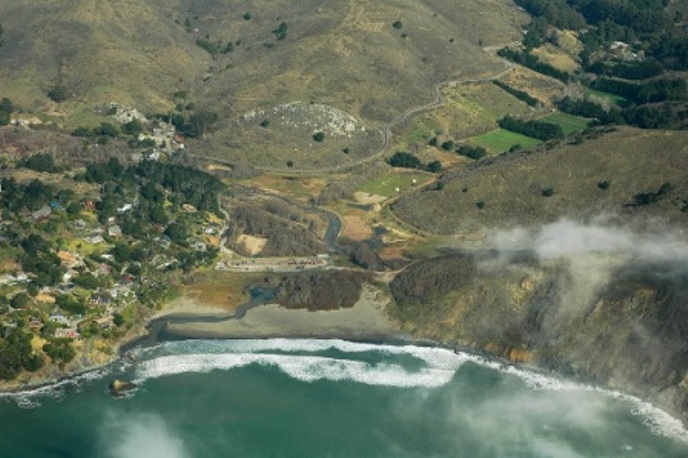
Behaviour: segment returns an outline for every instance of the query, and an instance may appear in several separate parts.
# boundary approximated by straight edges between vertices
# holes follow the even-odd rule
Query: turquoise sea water
[[[55,387],[5,398],[0,404],[0,457],[434,457],[688,457],[688,436],[676,421],[634,398],[559,381],[467,354],[439,348],[366,344],[332,340],[172,341],[136,352],[136,359]],[[115,377],[137,382],[137,388],[126,398],[113,398],[108,394],[107,384]]]

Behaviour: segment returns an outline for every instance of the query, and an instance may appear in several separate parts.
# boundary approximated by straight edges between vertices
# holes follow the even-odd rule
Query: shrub
[[[116,125],[106,122],[102,122],[100,126],[94,129],[94,133],[99,136],[104,137],[117,137],[119,134],[119,129]]]
[[[68,94],[67,90],[63,85],[57,84],[48,89],[47,96],[53,101],[57,103],[63,102],[68,99]]]
[[[393,22],[392,26],[396,29],[402,29],[403,25],[402,21],[398,20],[397,20]]]
[[[316,142],[320,142],[324,141],[325,137],[325,134],[322,132],[321,131],[314,133],[312,137]]]
[[[460,155],[476,160],[480,159],[486,156],[487,152],[485,148],[478,146],[460,145],[456,147],[456,152]]]
[[[597,187],[600,189],[605,190],[609,189],[611,183],[609,181],[605,180],[597,183]]]
[[[387,159],[387,163],[393,167],[414,168],[421,168],[423,164],[416,156],[410,153],[403,151],[397,151],[394,155]]]
[[[449,141],[446,141],[441,144],[441,148],[445,150],[446,151],[452,151],[450,150],[454,149],[454,142],[451,140],[447,140]]]
[[[442,169],[442,165],[440,161],[436,160],[425,165],[425,170],[432,173],[437,173],[441,171]]]
[[[142,123],[139,120],[135,119],[122,125],[122,130],[125,134],[133,136],[138,136],[143,131],[144,127]]]
[[[55,163],[53,157],[50,153],[38,153],[20,161],[18,165],[26,168],[41,172],[55,173],[59,171],[58,167]]]
[[[276,36],[277,40],[281,40],[280,41],[285,39],[287,35],[287,27],[288,29],[287,23],[283,22],[281,22],[278,27],[272,30],[272,33]]]
[[[549,187],[542,189],[541,194],[542,196],[547,197],[554,195],[554,189],[550,187]]]

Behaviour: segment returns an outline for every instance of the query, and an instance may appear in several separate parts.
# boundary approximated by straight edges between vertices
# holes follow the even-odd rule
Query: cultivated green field
[[[405,171],[401,172],[392,172],[378,177],[362,186],[359,191],[382,196],[389,197],[397,194],[396,188],[401,192],[419,184],[428,179],[432,175],[419,171]],[[416,185],[412,182],[416,179]]]
[[[539,140],[503,129],[496,129],[485,134],[469,139],[469,142],[486,148],[491,154],[499,154],[509,150],[512,146],[519,145],[524,148],[529,148],[537,145],[542,142]]]
[[[585,118],[564,113],[556,113],[540,119],[538,120],[559,125],[567,136],[573,133],[584,131],[588,126],[589,120]]]
[[[585,94],[589,96],[595,96],[603,99],[615,104],[619,105],[623,105],[629,102],[627,99],[621,96],[613,94],[592,89],[586,88]]]

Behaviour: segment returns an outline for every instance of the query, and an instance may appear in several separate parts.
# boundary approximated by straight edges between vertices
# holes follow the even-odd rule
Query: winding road
[[[386,153],[392,142],[392,129],[397,126],[403,124],[416,115],[443,107],[446,103],[446,99],[443,93],[443,89],[449,86],[490,82],[498,79],[510,72],[515,66],[512,62],[499,57],[506,67],[490,76],[461,78],[444,81],[436,84],[431,88],[434,96],[432,102],[411,108],[383,126],[381,131],[383,138],[383,144],[378,151],[358,161],[346,164],[318,169],[296,170],[287,170],[280,168],[256,167],[255,169],[262,172],[279,174],[286,176],[303,176],[318,175],[336,172],[341,173],[378,159]],[[229,161],[207,156],[193,156],[197,159],[231,167],[237,165]],[[502,46],[491,46],[482,48],[486,53],[493,54],[496,50],[519,42],[515,42]]]

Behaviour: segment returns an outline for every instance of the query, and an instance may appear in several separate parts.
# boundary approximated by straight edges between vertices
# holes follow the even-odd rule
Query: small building
[[[118,225],[113,225],[108,228],[108,235],[112,237],[117,237],[122,236],[122,230],[120,226]]]
[[[67,338],[75,340],[82,338],[76,328],[60,328],[55,330],[55,337],[58,338]]]
[[[54,313],[49,316],[49,320],[52,322],[63,325],[68,326],[71,324],[70,320],[62,314]]]
[[[102,329],[107,329],[113,326],[114,318],[112,315],[107,315],[107,316],[95,319],[94,322]]]
[[[48,219],[52,212],[51,206],[45,205],[38,210],[33,212],[31,215],[34,220],[37,221],[43,221]]]
[[[125,213],[133,209],[133,205],[128,203],[118,208],[117,211],[120,214]]]

